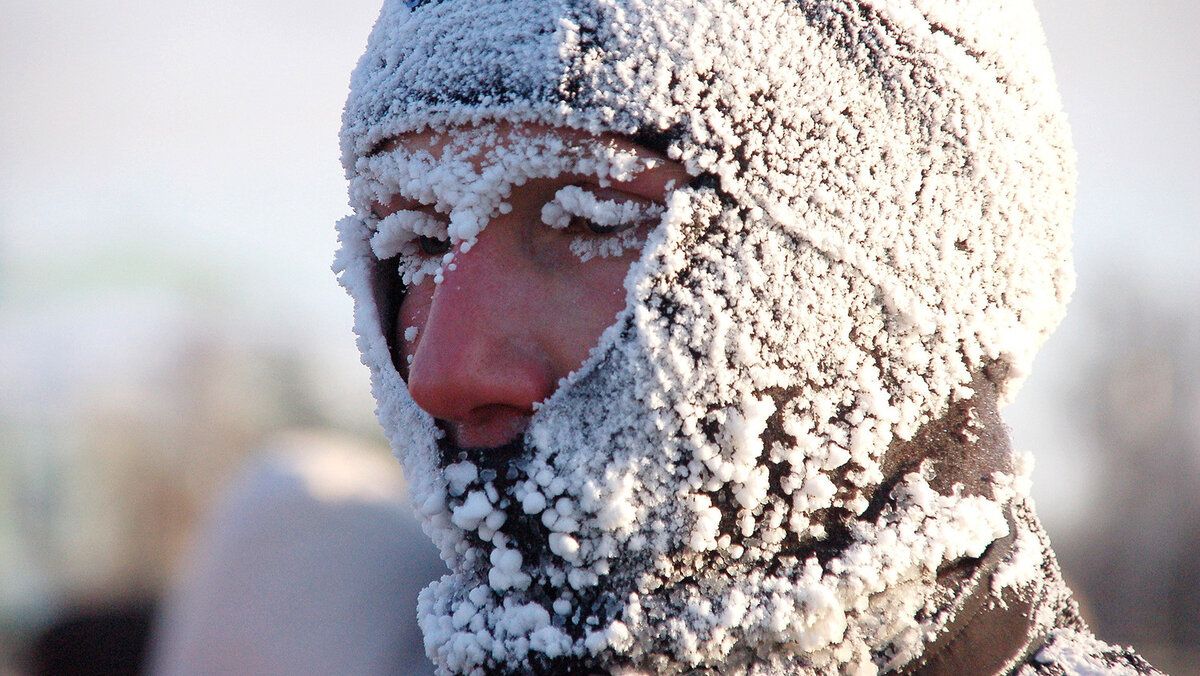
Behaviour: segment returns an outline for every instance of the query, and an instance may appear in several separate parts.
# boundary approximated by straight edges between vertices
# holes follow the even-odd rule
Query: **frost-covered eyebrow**
[[[434,210],[433,205],[426,204],[414,199],[408,198],[398,194],[392,196],[388,203],[384,204],[376,201],[371,202],[370,207],[374,216],[381,219],[400,211],[409,210],[428,212],[433,214]]]

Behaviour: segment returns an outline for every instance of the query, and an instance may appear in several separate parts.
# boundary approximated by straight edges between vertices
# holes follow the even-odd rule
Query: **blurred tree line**
[[[1159,667],[1174,675],[1200,674],[1200,316],[1195,297],[1185,299],[1193,305],[1184,314],[1164,306],[1137,284],[1124,279],[1110,279],[1097,294],[1101,298],[1072,309],[1089,312],[1104,330],[1093,337],[1098,343],[1093,361],[1076,370],[1077,378],[1067,389],[1075,394],[1068,409],[1080,430],[1091,437],[1098,484],[1091,493],[1099,497],[1087,522],[1079,525],[1073,538],[1055,540],[1069,580],[1084,602],[1086,614],[1101,638],[1135,645]]]
[[[333,432],[362,440],[386,457],[388,452],[373,417],[365,369],[340,380],[327,378],[330,356],[306,349],[302,341],[279,340],[277,336],[249,336],[193,307],[163,312],[134,303],[134,312],[112,309],[101,316],[32,318],[25,327],[0,326],[0,377],[5,383],[0,408],[0,676],[25,672],[32,640],[47,627],[68,618],[144,638],[158,600],[187,557],[192,540],[210,509],[256,451],[284,432],[298,430]],[[81,673],[124,673],[112,665]]]

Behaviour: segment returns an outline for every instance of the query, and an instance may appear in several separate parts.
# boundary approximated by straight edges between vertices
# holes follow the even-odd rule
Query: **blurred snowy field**
[[[158,591],[186,548],[188,530],[254,448],[287,428],[335,429],[380,445],[366,381],[350,335],[350,305],[328,271],[334,245],[333,222],[347,211],[336,137],[348,76],[378,9],[378,0],[105,3],[6,0],[0,27],[0,354],[0,640],[76,599]],[[1035,495],[1069,576],[1084,590],[1102,637],[1137,644],[1179,675],[1200,646],[1200,435],[1200,133],[1200,6],[1191,1],[1040,0],[1041,11],[1081,162],[1075,248],[1080,283],[1067,320],[1042,352],[1020,398],[1006,411],[1018,448],[1036,454]]]

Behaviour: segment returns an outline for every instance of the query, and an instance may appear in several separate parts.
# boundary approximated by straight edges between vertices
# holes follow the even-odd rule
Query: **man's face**
[[[477,128],[400,135],[385,145],[382,152],[423,159],[437,177],[381,197],[373,207],[381,221],[396,214],[419,223],[400,252],[402,269],[418,270],[404,289],[391,340],[414,402],[440,422],[452,445],[462,448],[491,448],[518,441],[536,405],[552,394],[562,379],[579,366],[625,304],[624,280],[648,230],[660,220],[668,193],[690,179],[683,167],[625,139],[545,126],[492,124]],[[586,160],[599,146],[617,150],[619,169]],[[538,167],[543,157],[556,155],[576,157],[560,169]]]

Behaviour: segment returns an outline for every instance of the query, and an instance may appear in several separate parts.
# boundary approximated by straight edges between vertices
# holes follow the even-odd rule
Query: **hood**
[[[960,490],[953,481],[935,482],[928,465],[890,477],[888,453],[974,395],[984,372],[1003,400],[1012,398],[1037,349],[1062,316],[1073,282],[1068,250],[1074,179],[1073,153],[1032,2],[924,0],[448,0],[424,2],[386,2],[351,82],[340,143],[355,213],[340,221],[336,272],[355,301],[355,325],[383,425],[406,469],[414,502],[452,571],[422,593],[420,615],[428,652],[444,672],[747,671],[874,673],[908,661],[938,628],[936,571],[949,562],[976,556],[1011,530],[1007,506],[1018,482],[1003,471],[987,477],[987,490]],[[370,197],[401,183],[376,152],[387,139],[404,132],[474,125],[487,120],[535,123],[625,135],[684,164],[695,180],[677,189],[626,280],[626,307],[583,363],[536,412],[525,435],[523,454],[502,467],[442,460],[435,422],[414,404],[392,360],[383,288],[401,282],[370,246],[381,225],[370,213]]]

